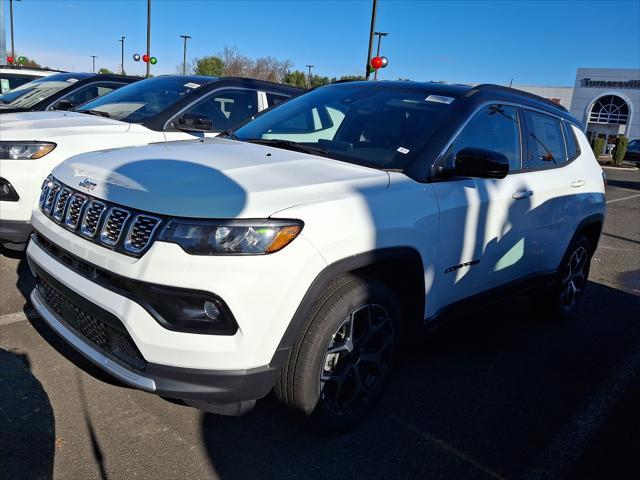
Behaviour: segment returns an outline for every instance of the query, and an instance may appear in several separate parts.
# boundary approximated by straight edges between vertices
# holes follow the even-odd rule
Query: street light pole
[[[306,67],[308,67],[307,87],[307,88],[311,88],[311,69],[316,66],[307,64]]]
[[[378,36],[377,49],[376,57],[380,57],[381,38],[388,35],[388,32],[374,32],[374,35]],[[374,73],[374,81],[376,81],[378,76],[378,69],[376,69]]]
[[[366,66],[365,79],[368,80],[370,76],[370,65],[372,49],[373,45],[373,41],[375,26],[377,6],[377,0],[373,0],[371,21],[369,38],[367,59]]]
[[[188,35],[180,35],[180,37],[184,39],[183,56],[183,75],[186,75],[186,58],[187,44],[187,40],[193,38]]]
[[[146,68],[146,77],[148,78],[150,75],[150,59],[151,37],[151,24],[150,26],[151,18],[151,0],[147,0],[147,44],[146,53],[147,57]]]
[[[9,0],[10,6],[10,18],[11,40],[11,56],[13,59],[12,66],[15,65],[16,61],[15,54],[14,33],[13,11],[13,0]]]
[[[124,66],[124,41],[126,37],[124,36],[123,35],[119,41],[121,44],[121,75],[125,75]]]
[[[94,55],[91,56],[92,60],[92,73],[95,73],[95,59],[98,57]]]

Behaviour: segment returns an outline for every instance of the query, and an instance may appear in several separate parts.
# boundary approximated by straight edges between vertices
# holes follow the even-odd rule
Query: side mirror
[[[67,99],[61,99],[51,107],[55,110],[70,110],[75,107],[74,103]]]
[[[505,177],[509,170],[509,162],[506,156],[500,153],[495,151],[472,147],[468,147],[459,151],[455,157],[455,173],[463,176],[483,178],[495,178],[500,179]]]
[[[211,119],[206,117],[202,117],[192,113],[186,113],[178,118],[178,129],[189,131],[211,131],[213,128],[213,123]]]

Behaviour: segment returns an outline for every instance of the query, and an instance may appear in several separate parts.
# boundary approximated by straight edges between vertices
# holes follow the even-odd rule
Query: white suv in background
[[[82,105],[75,111],[56,111],[13,113],[2,114],[0,120],[0,243],[11,249],[24,249],[31,232],[29,221],[32,209],[37,200],[42,182],[54,166],[66,159],[77,154],[104,149],[213,136],[242,122],[256,113],[302,92],[299,88],[262,81],[239,78],[221,78],[197,76],[159,76],[128,85]]]
[[[31,81],[40,78],[60,73],[62,72],[58,71],[38,68],[27,68],[7,66],[0,66],[0,94],[3,94],[13,89]]]
[[[491,85],[473,87],[411,82],[354,82],[321,87],[265,113],[221,138],[106,151],[77,156],[56,167],[45,183],[32,220],[35,231],[27,255],[38,285],[31,297],[36,310],[57,333],[94,363],[129,385],[219,413],[242,414],[273,389],[282,403],[305,416],[316,429],[341,430],[358,423],[375,405],[388,381],[394,354],[405,334],[429,326],[453,307],[478,304],[487,295],[526,285],[540,286],[548,315],[570,316],[585,290],[591,257],[599,240],[605,213],[603,174],[577,121],[560,106],[524,92]]]

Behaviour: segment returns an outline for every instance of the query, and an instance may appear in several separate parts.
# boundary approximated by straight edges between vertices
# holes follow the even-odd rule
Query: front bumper
[[[144,362],[125,327],[113,315],[85,299],[51,276],[36,263],[28,260],[38,285],[31,294],[31,300],[35,309],[51,328],[87,359],[119,380],[131,386],[166,397],[182,399],[199,406],[208,406],[210,410],[228,414],[243,413],[247,404],[268,394],[276,380],[282,359],[278,359],[271,365],[251,369],[233,370],[207,370],[182,368]],[[109,333],[110,329],[103,325],[119,325],[118,335]],[[126,348],[118,348],[123,343]],[[138,357],[133,359],[130,355]]]
[[[6,248],[13,249],[24,249],[29,240],[30,235],[33,230],[29,222],[19,221],[0,220],[0,241]]]

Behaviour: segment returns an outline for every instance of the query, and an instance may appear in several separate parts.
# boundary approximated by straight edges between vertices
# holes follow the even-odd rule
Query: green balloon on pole
[[[22,56],[18,57],[18,63],[23,64],[21,63],[25,63],[27,59],[25,56]]]
[[[150,64],[155,65],[157,62],[158,61],[156,57],[150,57],[149,62]]]

